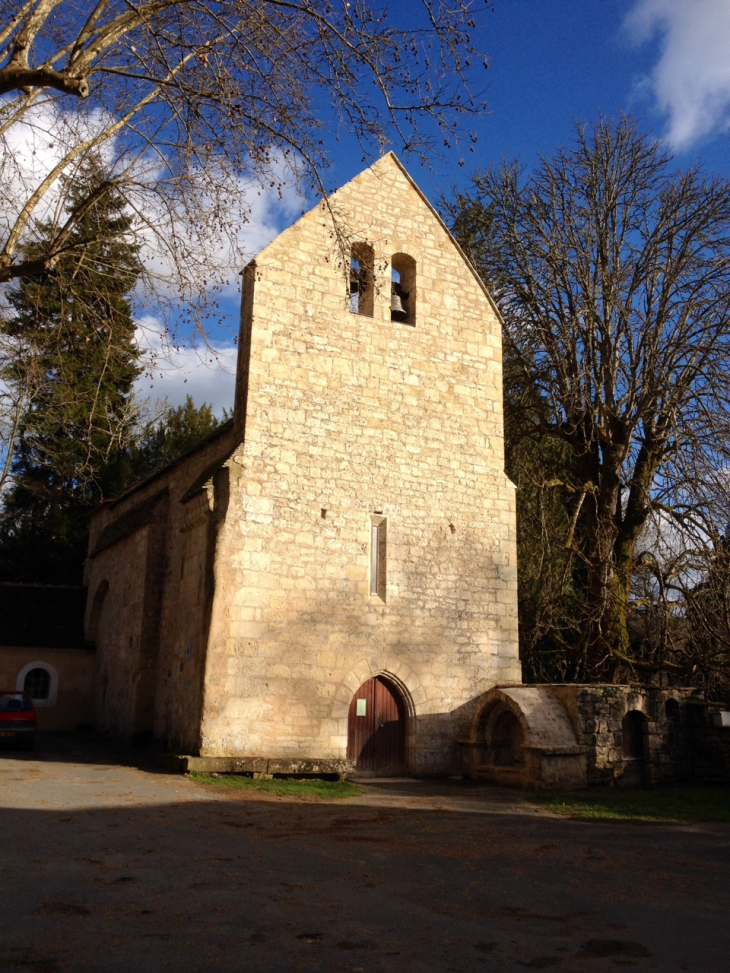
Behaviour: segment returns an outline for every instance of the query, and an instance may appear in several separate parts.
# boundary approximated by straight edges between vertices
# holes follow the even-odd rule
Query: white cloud
[[[157,281],[157,290],[184,299],[188,295],[180,293],[181,284],[192,296],[195,291],[213,291],[225,298],[238,294],[238,275],[244,266],[302,212],[306,200],[297,188],[295,178],[281,154],[272,153],[267,185],[253,177],[236,176],[217,170],[213,161],[208,171],[200,174],[201,185],[216,183],[215,191],[206,192],[205,187],[197,194],[193,213],[187,209],[188,200],[169,197],[159,171],[160,182],[155,184],[156,172],[147,173],[144,182],[150,191],[141,188],[133,191],[130,196],[149,222],[139,232],[145,243],[142,256]],[[222,196],[226,198],[228,207],[224,214],[220,214]]]
[[[626,18],[625,25],[638,45],[660,37],[660,57],[644,84],[652,93],[660,110],[668,116],[668,140],[679,150],[686,149],[703,137],[730,129],[730,0],[638,0]]]
[[[155,400],[167,399],[170,405],[177,406],[183,403],[187,395],[191,395],[197,407],[209,403],[219,417],[226,408],[229,412],[233,409],[237,346],[221,344],[216,346],[174,348],[170,346],[158,319],[147,315],[138,322],[137,340],[148,364],[144,374],[135,382],[135,392],[141,398]]]
[[[183,182],[174,168],[166,169],[163,155],[148,149],[140,155],[127,155],[122,137],[102,139],[98,149],[107,165],[128,182],[124,190],[136,217],[136,232],[143,245],[141,256],[155,282],[153,291],[165,301],[193,302],[202,291],[228,298],[237,292],[237,275],[244,265],[301,212],[306,200],[297,186],[295,174],[281,153],[271,152],[265,170],[252,163],[252,173],[240,174],[226,166],[223,159],[210,158],[205,168],[190,171]],[[101,136],[114,120],[102,112],[83,108],[65,111],[53,100],[33,104],[21,119],[11,123],[0,141],[0,241],[4,241],[30,196],[70,151],[81,143]],[[66,218],[60,179],[56,179],[36,206],[23,238],[34,235],[38,221],[53,219],[61,224]],[[0,98],[0,123],[10,118],[12,99]]]
[[[193,330],[192,317],[184,312],[203,294],[211,303],[201,302],[205,317],[212,321],[238,302],[240,269],[300,214],[306,202],[282,154],[271,153],[265,184],[252,176],[236,176],[211,159],[209,168],[190,175],[198,190],[193,203],[164,169],[159,156],[150,152],[133,159],[126,157],[121,140],[114,138],[103,141],[101,151],[104,161],[117,172],[124,170],[132,185],[127,187],[131,209],[137,212],[137,234],[143,245],[141,256],[154,278],[153,291],[139,284],[139,306],[149,313],[138,321],[138,340],[149,366],[136,384],[137,395],[153,400],[166,398],[173,405],[180,405],[189,393],[198,406],[208,401],[217,414],[233,406],[237,347],[222,340],[208,348],[200,341],[196,346],[170,347],[159,317],[163,316],[189,342]],[[63,111],[54,100],[32,106],[21,119],[10,126],[0,144],[0,241],[6,238],[28,198],[74,146],[104,131],[111,120],[97,111],[77,110]],[[59,180],[49,189],[34,212],[23,238],[33,237],[39,220],[65,221],[64,201]],[[10,109],[11,100],[0,98],[0,122]],[[238,314],[234,311],[232,317],[236,327]]]
[[[94,110],[62,111],[54,100],[35,103],[20,119],[9,126],[3,137],[0,154],[0,232],[3,236],[10,230],[30,196],[73,147],[84,141],[99,135],[109,124],[110,119],[101,112]],[[33,213],[33,221],[51,219],[61,199],[61,184],[57,179],[45,193]],[[114,139],[103,143],[99,150],[104,161],[111,165],[115,148]],[[0,120],[6,122],[13,99],[0,99]],[[74,170],[71,165],[65,172],[69,174]]]

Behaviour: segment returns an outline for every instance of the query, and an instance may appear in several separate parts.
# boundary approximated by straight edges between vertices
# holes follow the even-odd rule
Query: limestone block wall
[[[392,156],[387,156],[333,196],[330,203],[349,244],[365,243],[374,250],[372,315],[351,313],[349,294],[349,256],[339,248],[329,211],[318,206],[267,247],[245,275],[236,411],[237,430],[246,438],[230,460],[230,499],[215,554],[215,592],[207,660],[201,749],[203,753],[343,759],[347,744],[347,711],[354,692],[370,677],[383,673],[400,689],[408,715],[407,742],[410,770],[439,773],[454,766],[458,731],[470,722],[474,699],[495,683],[518,680],[514,489],[503,473],[501,340],[499,320],[487,296],[435,214]],[[390,320],[391,263],[397,253],[415,260],[415,278],[408,278],[416,326]],[[371,526],[376,519],[386,534],[376,594],[371,592]]]
[[[686,701],[693,696],[693,689],[679,688],[666,690],[626,685],[576,685],[550,687],[554,695],[564,704],[572,719],[580,742],[589,747],[588,784],[621,784],[628,770],[624,755],[622,720],[629,711],[637,711],[645,717],[644,730],[643,764],[638,780],[631,782],[649,784],[668,779],[687,779],[693,774],[688,738],[685,729]],[[670,700],[677,701],[674,710]]]
[[[97,647],[95,726],[126,738],[154,738],[163,746],[195,752],[199,745],[202,681],[210,615],[213,551],[218,520],[227,497],[225,461],[232,448],[232,429],[228,425],[193,453],[135,487],[115,501],[106,504],[92,517],[90,548],[85,577],[89,590],[85,634]]]
[[[145,564],[147,559],[148,528],[144,527],[114,545],[115,550],[95,559],[92,570],[87,575],[91,596],[96,595],[100,613],[92,630],[87,624],[87,637],[97,645],[96,686],[94,704],[94,725],[98,729],[129,738],[138,730],[136,718],[139,662],[143,633],[143,625]]]

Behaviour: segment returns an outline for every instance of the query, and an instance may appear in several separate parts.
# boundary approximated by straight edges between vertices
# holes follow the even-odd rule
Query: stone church
[[[244,269],[234,418],[191,452],[100,508],[92,520],[87,574],[86,637],[96,644],[95,724],[127,738],[151,738],[167,750],[231,759],[240,770],[341,772],[353,766],[378,773],[447,773],[459,766],[459,739],[471,733],[478,700],[497,684],[519,683],[514,488],[504,474],[500,320],[491,298],[438,215],[393,154],[389,153],[283,232]]]

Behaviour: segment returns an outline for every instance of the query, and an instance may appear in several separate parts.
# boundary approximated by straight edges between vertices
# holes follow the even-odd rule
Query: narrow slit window
[[[371,595],[378,595],[378,568],[379,528],[377,524],[371,524],[371,548],[370,591]]]
[[[359,243],[352,246],[349,276],[349,308],[351,313],[372,316],[374,309],[374,250],[369,244]]]
[[[386,518],[379,516],[371,516],[370,561],[370,569],[369,592],[370,596],[376,596],[385,602],[386,588]]]

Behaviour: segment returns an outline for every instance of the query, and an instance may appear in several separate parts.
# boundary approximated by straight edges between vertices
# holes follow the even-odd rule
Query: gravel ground
[[[576,973],[623,970],[726,972],[730,967],[730,826],[662,827],[570,822],[530,808],[520,794],[463,782],[369,781],[361,798],[331,803],[268,798],[246,791],[216,791],[168,773],[126,751],[87,737],[44,739],[33,756],[0,752],[0,874],[4,890],[0,919],[0,970],[45,973],[195,971],[360,971],[366,973],[548,969]]]

